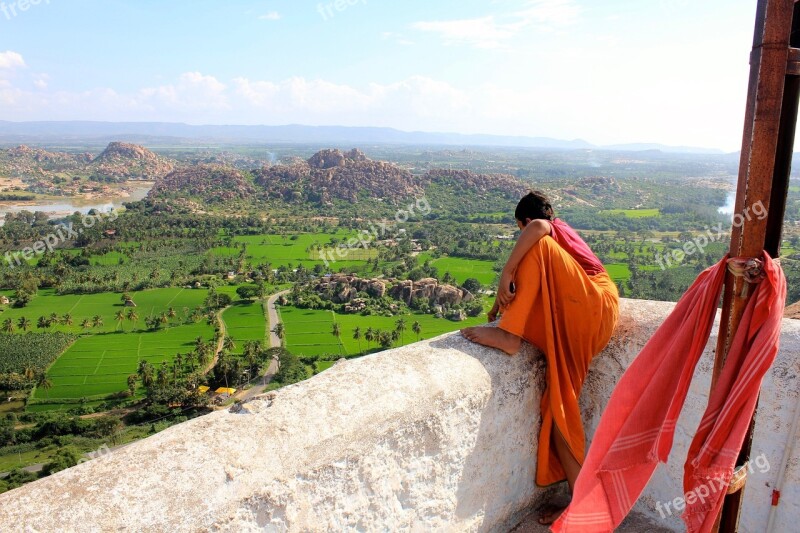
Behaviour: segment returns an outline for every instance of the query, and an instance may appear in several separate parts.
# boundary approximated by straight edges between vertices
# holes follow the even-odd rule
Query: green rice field
[[[429,259],[431,260],[431,264],[437,268],[440,278],[448,271],[459,284],[463,284],[467,278],[474,278],[484,285],[490,285],[495,281],[496,273],[493,269],[494,262],[490,261],[452,257],[442,257],[434,259],[428,253],[420,253],[419,258],[421,263]]]
[[[612,280],[616,282],[622,281],[626,281],[631,278],[631,273],[627,264],[623,263],[612,263],[610,264],[605,264],[604,266]]]
[[[248,341],[260,341],[264,343],[268,342],[266,335],[268,330],[265,317],[264,309],[260,301],[240,301],[235,303],[223,313],[222,317],[227,329],[227,335],[235,341],[236,347],[232,352],[242,354],[244,343]]]
[[[201,336],[209,341],[213,336],[213,329],[203,322],[195,324],[185,325],[152,332],[130,333],[108,333],[81,337],[54,362],[46,373],[53,385],[49,390],[35,389],[34,398],[55,400],[104,395],[126,390],[128,375],[136,373],[139,361],[143,359],[157,367],[163,361],[171,362],[177,352],[187,353],[193,349],[195,337]]]
[[[601,211],[601,213],[608,214],[622,214],[629,218],[660,217],[660,209],[613,209],[609,210]]]
[[[10,318],[16,325],[19,318],[24,316],[30,320],[33,331],[65,331],[82,334],[46,371],[53,386],[48,390],[36,389],[33,397],[37,400],[55,400],[49,407],[58,408],[57,400],[107,395],[127,389],[127,376],[136,372],[139,360],[144,359],[155,365],[172,360],[177,352],[187,353],[193,349],[195,337],[201,336],[207,340],[213,338],[213,328],[204,322],[186,324],[184,318],[194,307],[201,306],[207,294],[206,290],[167,288],[130,293],[137,307],[125,308],[118,293],[105,293],[86,295],[57,295],[51,290],[42,290],[25,308],[4,308],[0,314],[0,322]],[[172,307],[177,315],[156,332],[144,331],[144,318],[167,312]],[[72,325],[60,323],[45,329],[36,328],[39,316],[49,317],[53,312],[61,319],[68,313],[72,318]],[[246,338],[246,314],[242,308],[243,317],[238,316],[239,310],[231,315],[237,333]],[[139,316],[135,322],[128,320],[117,321],[115,315],[120,310],[126,313],[131,309]],[[94,321],[95,316],[101,317],[102,325],[83,328],[81,324],[85,320]],[[260,319],[260,328],[263,333],[263,313]],[[254,306],[260,311],[260,304]]]
[[[398,319],[403,318],[406,323],[406,329],[398,346],[417,342],[417,337],[410,328],[416,320],[422,325],[420,340],[430,338],[465,327],[487,322],[485,313],[458,323],[445,318],[437,319],[433,315],[421,314],[410,314],[393,317],[352,315],[341,315],[325,310],[311,310],[292,307],[279,307],[281,319],[285,326],[285,341],[287,349],[299,355],[313,356],[327,354],[355,355],[362,351],[373,350],[379,346],[374,341],[368,345],[363,336],[368,327],[390,331],[394,329]],[[331,334],[334,320],[339,324],[341,332],[341,342]],[[360,346],[358,341],[352,338],[355,327],[360,327],[362,335]]]
[[[310,268],[317,264],[324,263],[318,250],[313,249],[314,245],[320,245],[333,254],[333,261],[326,255],[333,271],[345,266],[361,265],[367,260],[377,256],[377,250],[373,248],[356,247],[347,249],[344,257],[337,255],[337,245],[331,245],[332,239],[337,239],[337,243],[345,242],[355,234],[343,230],[330,234],[269,235],[237,236],[232,240],[237,243],[247,243],[247,259],[256,262],[270,262],[274,268],[281,266],[295,266],[299,263]],[[233,247],[214,247],[209,253],[222,257],[229,257],[238,255],[241,249]]]
[[[166,288],[129,293],[138,307],[132,308],[124,307],[119,293],[104,293],[85,295],[56,295],[52,289],[40,290],[38,295],[24,308],[7,308],[0,312],[0,322],[10,317],[15,323],[22,316],[27,317],[33,324],[32,330],[36,330],[36,323],[39,316],[49,317],[53,312],[60,317],[70,313],[73,322],[71,326],[58,323],[46,331],[67,331],[75,333],[87,332],[80,324],[85,319],[92,319],[98,315],[102,318],[103,326],[88,328],[90,333],[106,333],[120,331],[128,331],[144,328],[144,318],[166,312],[171,306],[176,312],[176,317],[170,320],[174,324],[180,323],[185,313],[184,308],[191,310],[195,307],[201,306],[207,294],[205,289]],[[130,309],[134,309],[139,318],[137,322],[126,320],[119,322],[115,319],[116,313],[121,310],[126,313]]]

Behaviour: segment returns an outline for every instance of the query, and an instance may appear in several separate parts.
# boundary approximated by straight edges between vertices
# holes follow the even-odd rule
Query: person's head
[[[515,210],[515,218],[520,229],[524,228],[530,221],[538,219],[552,220],[554,216],[553,210],[548,198],[543,192],[532,190],[520,200]]]

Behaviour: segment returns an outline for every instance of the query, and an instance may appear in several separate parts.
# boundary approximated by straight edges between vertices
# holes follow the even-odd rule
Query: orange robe
[[[606,346],[617,323],[619,299],[617,287],[605,272],[589,276],[574,258],[547,234],[531,248],[518,266],[515,276],[515,298],[502,312],[499,327],[534,344],[544,353],[546,360],[546,386],[541,402],[542,425],[539,437],[536,483],[543,487],[564,480],[566,476],[552,444],[551,437],[554,425],[560,431],[578,463],[582,465],[585,455],[585,439],[578,399],[592,358]]]

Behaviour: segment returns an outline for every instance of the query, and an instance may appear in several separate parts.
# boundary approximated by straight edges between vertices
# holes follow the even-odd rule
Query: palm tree
[[[176,312],[174,308],[172,307],[171,306],[168,310],[167,316],[171,319],[175,318],[176,316]]]
[[[95,315],[92,320],[92,323],[93,327],[98,327],[96,328],[102,327],[104,323],[101,315]]]
[[[422,329],[422,327],[419,321],[415,321],[412,325],[412,331],[416,334],[417,338],[417,341],[419,341],[419,337]]]
[[[73,324],[73,318],[71,314],[67,313],[62,316],[61,321],[62,324],[68,326],[72,326]]]
[[[138,322],[139,318],[138,314],[132,309],[129,309],[126,316],[128,320],[134,323],[134,328]]]
[[[90,320],[88,319],[84,319],[81,323],[81,327],[86,330],[90,329],[92,326],[92,324]]]
[[[40,316],[37,321],[37,328],[41,329],[45,329],[49,327],[48,326],[47,318],[43,316]]]
[[[217,367],[224,378],[225,384],[225,388],[229,388],[228,379],[228,375],[231,370],[231,363],[227,356],[226,358],[224,351],[219,356],[217,363]]]
[[[48,318],[48,322],[50,326],[59,324],[59,318],[57,314],[52,312]]]
[[[281,340],[281,345],[283,345],[283,341],[285,337],[285,327],[283,323],[282,322],[278,322],[271,331]]]
[[[36,381],[36,386],[45,390],[46,394],[46,399],[50,400],[49,399],[49,390],[52,386],[52,382],[49,380],[43,371],[38,377]]]
[[[210,353],[209,352],[210,350],[207,344],[203,343],[200,347],[196,348],[196,352],[198,361],[201,367],[205,367],[209,360]]]
[[[334,322],[332,326],[332,335],[338,339],[340,346],[340,350],[341,348],[341,331],[340,327],[338,323]]]
[[[363,353],[361,349],[361,338],[362,336],[360,327],[356,327],[353,331],[353,339],[358,341],[359,347],[359,353]]]
[[[236,345],[234,340],[229,336],[225,336],[224,340],[223,341],[223,349],[225,350],[232,351],[236,349]]]
[[[125,314],[123,310],[118,310],[115,314],[115,319],[117,322],[117,329],[119,329],[122,322],[125,318]]]
[[[169,378],[166,361],[162,361],[162,362],[157,372],[156,381],[162,387],[168,384]]]
[[[135,393],[138,377],[136,374],[132,374],[127,377],[127,383],[130,394],[132,397]]]
[[[24,375],[27,380],[32,381],[36,378],[36,372],[34,368],[32,367],[25,367],[24,371]]]
[[[404,330],[405,332],[406,327],[406,323],[405,319],[401,318],[396,321],[396,330],[399,334],[400,336],[401,343],[404,342],[403,335]]]
[[[257,359],[259,354],[259,350],[256,342],[245,342],[243,355],[244,355],[250,369],[256,369]]]
[[[377,336],[375,331],[372,327],[368,327],[364,335],[364,337],[367,342],[368,346],[368,351],[370,347],[370,343],[376,340]]]
[[[191,371],[192,372],[194,372],[195,368],[195,352],[190,352],[185,355],[186,361],[190,365]]]
[[[27,332],[31,327],[31,322],[28,318],[23,316],[19,318],[17,324],[19,328],[20,329],[24,332]]]
[[[153,383],[153,366],[145,360],[140,360],[139,365],[137,371],[138,375],[141,377],[143,385],[146,387],[150,387]]]
[[[392,337],[390,333],[385,331],[379,331],[377,335],[377,339],[382,348],[389,348],[392,343]],[[396,330],[392,333],[396,334]]]
[[[4,320],[2,328],[3,332],[8,334],[12,334],[15,328],[14,324],[12,319],[8,318],[8,319]]]

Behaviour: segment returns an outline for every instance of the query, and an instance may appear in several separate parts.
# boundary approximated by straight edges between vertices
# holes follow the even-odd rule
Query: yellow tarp
[[[224,393],[231,395],[235,393],[237,389],[221,387],[214,392],[221,394],[226,394]]]
[[[207,386],[199,386],[197,390],[201,393],[206,393],[210,388]]]

